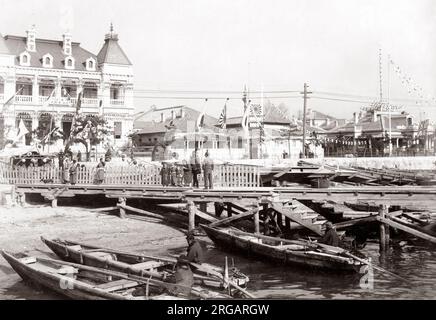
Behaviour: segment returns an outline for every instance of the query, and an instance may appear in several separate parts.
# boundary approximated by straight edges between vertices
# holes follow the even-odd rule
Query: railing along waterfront
[[[62,183],[63,170],[54,166],[32,167],[12,167],[8,164],[0,163],[0,183],[5,184],[21,184]],[[162,185],[161,168],[157,166],[107,166],[105,169],[105,177],[104,184],[115,185]],[[216,165],[213,174],[214,187],[257,187],[261,186],[260,179],[260,172],[258,166],[242,165]],[[77,184],[94,184],[97,168],[84,166],[77,169]],[[203,187],[203,175],[200,173],[199,178],[200,187]]]

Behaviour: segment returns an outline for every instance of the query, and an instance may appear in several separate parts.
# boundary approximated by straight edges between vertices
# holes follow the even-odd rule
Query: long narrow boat
[[[57,256],[64,260],[86,265],[118,271],[141,276],[152,277],[164,281],[174,274],[175,266],[178,260],[168,257],[160,257],[120,251],[100,247],[93,245],[66,240],[56,239],[51,240],[41,237],[41,239]],[[193,267],[195,284],[199,286],[203,286],[222,289],[224,288],[224,269],[205,263],[200,264],[190,263]],[[229,282],[234,284],[238,287],[245,286],[248,281],[248,277],[241,273],[235,268],[229,269]],[[244,290],[234,289],[230,291],[236,294],[238,292],[244,296]]]
[[[40,287],[50,290],[69,298],[81,300],[148,300],[185,299],[166,293],[169,287],[163,287],[159,282],[153,281],[146,282],[146,279],[133,279],[119,273],[85,266],[78,265],[62,261],[33,257],[22,253],[12,254],[2,250],[2,255],[22,279]]]
[[[290,240],[265,236],[256,234],[243,232],[234,228],[224,228],[212,227],[205,225],[201,225],[203,229],[212,241],[217,245],[225,249],[236,249],[250,255],[254,255],[265,258],[265,261],[274,261],[283,264],[308,267],[311,268],[328,270],[338,272],[347,272],[358,273],[364,264],[360,261],[350,256],[349,252],[341,248],[324,245],[302,240]]]

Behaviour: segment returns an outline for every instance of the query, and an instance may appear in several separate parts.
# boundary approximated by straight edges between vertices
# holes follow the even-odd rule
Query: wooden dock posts
[[[195,218],[197,209],[193,201],[188,201],[187,205],[188,215],[188,231],[193,231],[195,228]]]
[[[118,198],[118,205],[117,205],[119,208],[119,217],[121,218],[125,218],[126,216],[126,212],[125,208],[126,204],[126,198],[122,197]]]
[[[253,208],[254,212],[254,222],[255,230],[255,234],[260,234],[260,230],[259,215],[259,211],[260,211],[258,206],[257,206]]]

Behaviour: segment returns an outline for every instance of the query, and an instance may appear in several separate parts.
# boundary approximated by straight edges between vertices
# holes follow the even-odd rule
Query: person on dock
[[[326,231],[324,235],[319,241],[321,243],[326,244],[332,246],[339,246],[339,237],[336,231],[336,230],[331,222],[327,222],[326,225]]]
[[[192,173],[190,164],[185,160],[183,160],[183,182],[184,186],[190,187],[192,182]]]
[[[199,188],[198,175],[199,174],[201,173],[201,164],[200,159],[198,155],[198,149],[195,149],[192,154],[191,159],[191,167],[193,182],[193,187],[195,188]]]
[[[189,232],[186,238],[188,243],[187,254],[187,258],[189,262],[199,263],[200,264],[203,262],[204,256],[203,250],[200,243],[196,238],[195,240],[195,235],[191,232]]]
[[[177,260],[176,269],[173,280],[173,283],[179,286],[174,288],[169,292],[176,295],[184,295],[189,296],[191,292],[194,281],[194,276],[190,266],[190,263],[186,255],[181,255]]]
[[[176,186],[177,184],[177,168],[175,163],[171,163],[169,168],[170,178],[170,182],[171,186]]]
[[[213,189],[213,175],[214,165],[213,160],[209,157],[209,153],[210,152],[206,151],[205,156],[204,163],[203,161],[204,181],[205,189]]]
[[[165,187],[169,185],[168,174],[169,176],[168,167],[167,163],[163,162],[162,165],[161,172],[160,170],[162,185]]]
[[[80,165],[76,162],[78,161],[74,159],[71,165],[70,166],[69,170],[70,178],[70,183],[71,185],[75,185],[77,182],[78,166]]]
[[[183,168],[184,168],[182,163],[177,163],[176,166],[176,172],[177,182],[177,186],[182,187],[183,187],[183,178],[184,172]]]
[[[105,163],[103,159],[104,158],[100,158],[100,161],[97,166],[96,176],[95,180],[97,184],[102,184],[105,178]]]
[[[62,176],[63,179],[62,180],[64,184],[70,183],[69,182],[70,176],[69,172],[70,164],[70,160],[68,156],[67,155],[64,159],[63,165]]]

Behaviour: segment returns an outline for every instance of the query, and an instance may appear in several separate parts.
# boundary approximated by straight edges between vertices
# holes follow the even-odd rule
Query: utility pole
[[[300,92],[300,94],[303,94],[303,138],[303,146],[302,148],[303,158],[306,158],[306,121],[307,103],[307,99],[309,99],[308,94],[310,94],[313,92],[308,92],[307,90],[308,86],[307,83],[304,83],[304,88],[303,92]]]

